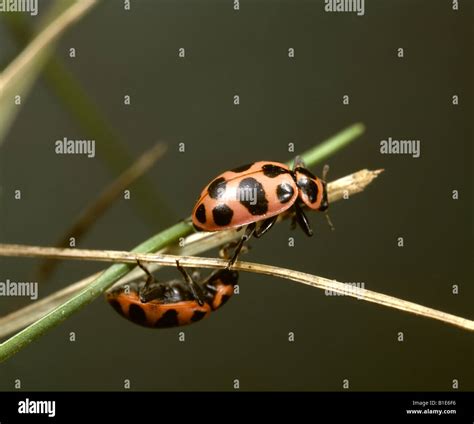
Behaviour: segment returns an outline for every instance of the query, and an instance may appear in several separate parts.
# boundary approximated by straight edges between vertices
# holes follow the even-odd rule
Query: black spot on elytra
[[[313,180],[305,178],[301,178],[298,182],[298,185],[303,192],[305,194],[306,194],[310,202],[313,203],[316,201],[318,192],[318,188],[316,183]]]
[[[113,299],[112,299],[108,301],[110,302],[109,303],[115,310],[115,311],[121,315],[124,315],[121,305],[117,300]]]
[[[231,221],[233,216],[233,212],[231,208],[225,204],[218,204],[212,211],[213,218],[215,223],[216,224],[220,226],[224,226],[228,225]]]
[[[205,317],[206,313],[206,312],[201,311],[198,310],[194,311],[192,318],[191,316],[191,321],[194,322],[195,322],[199,321]]]
[[[131,321],[132,321],[138,324],[144,324],[146,321],[146,315],[144,311],[140,306],[135,304],[131,304],[129,308],[128,315]]]
[[[240,203],[248,210],[251,215],[261,215],[265,214],[268,210],[268,201],[266,198],[265,191],[262,184],[253,178],[249,177],[244,179],[239,183],[238,190],[238,195]]]
[[[208,189],[208,193],[210,197],[214,199],[218,199],[222,197],[224,193],[226,186],[227,183],[225,179],[226,178],[220,177],[216,179],[209,185]]]
[[[274,165],[270,164],[267,164],[262,166],[262,168],[264,175],[270,178],[274,178],[282,174],[290,172],[286,169],[279,166]]]
[[[177,326],[179,325],[178,318],[178,313],[175,309],[171,309],[167,311],[166,311],[164,315],[155,323],[155,327],[158,328],[165,328]]]
[[[290,184],[286,183],[282,183],[277,186],[276,193],[279,200],[282,204],[286,203],[291,200],[294,194],[294,190],[292,186]]]
[[[306,168],[298,167],[295,171],[304,175],[311,179],[316,179],[317,177],[308,170]]]
[[[206,210],[204,204],[200,204],[198,208],[196,209],[195,216],[198,221],[203,224],[207,223],[206,222]]]
[[[230,171],[236,173],[240,173],[245,171],[249,169],[254,163],[249,163],[251,164],[242,165],[242,166],[231,169]]]

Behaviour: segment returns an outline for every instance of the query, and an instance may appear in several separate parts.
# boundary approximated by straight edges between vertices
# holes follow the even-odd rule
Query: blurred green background
[[[330,159],[330,181],[363,168],[386,168],[386,172],[363,193],[329,209],[336,231],[331,232],[321,214],[309,215],[317,234],[310,240],[300,231],[291,232],[286,222],[253,244],[247,260],[282,266],[346,282],[365,282],[365,287],[473,319],[473,286],[472,159],[473,121],[472,2],[460,0],[460,11],[452,11],[450,1],[416,0],[366,1],[364,17],[348,13],[324,13],[324,1],[241,1],[241,11],[235,12],[232,1],[132,1],[132,11],[124,12],[122,0],[102,2],[62,37],[55,51],[135,157],[159,140],[168,142],[168,154],[146,176],[167,207],[155,220],[144,217],[131,201],[119,200],[77,247],[126,250],[187,215],[204,185],[220,171],[256,160],[287,161],[289,141],[300,153],[356,121],[366,123],[366,134]],[[460,390],[474,390],[473,334],[437,322],[349,298],[325,296],[322,291],[291,282],[253,274],[241,274],[241,293],[207,320],[187,328],[151,331],[121,319],[101,298],[0,366],[0,390],[13,390],[15,379],[20,379],[24,390],[123,390],[123,379],[130,379],[132,390],[233,390],[233,379],[239,379],[241,390],[342,390],[342,379],[350,379],[350,390],[451,390],[453,379],[458,379]],[[31,92],[0,149],[0,242],[52,246],[81,210],[116,176],[101,157],[55,155],[54,142],[65,137],[73,139],[92,138],[41,77]],[[42,297],[104,267],[88,262],[64,262],[50,282],[39,284]],[[35,259],[0,259],[0,280],[29,281],[38,264]],[[388,137],[421,140],[421,158],[380,154],[379,141]],[[21,50],[0,15],[0,64],[6,66]],[[19,299],[0,299],[1,316],[28,303]],[[41,1],[39,18],[27,17],[33,28],[52,2]],[[22,189],[22,201],[14,200],[13,191]],[[460,190],[460,200],[451,200],[452,189]],[[178,59],[178,48],[186,48],[186,59]],[[397,237],[405,238],[405,248],[397,248]],[[461,286],[458,296],[451,293],[453,283]],[[460,95],[460,105],[452,106],[451,97]],[[396,56],[399,46],[406,51],[403,60]],[[185,331],[186,342],[178,341],[178,331]],[[289,47],[295,48],[295,59],[286,56]],[[177,152],[180,141],[186,144],[186,153]],[[233,106],[233,95],[240,95],[240,106]],[[296,247],[288,248],[289,236],[295,237]],[[126,94],[131,95],[131,106],[122,104]],[[341,104],[344,94],[350,95],[350,105]],[[75,47],[77,58],[69,58],[69,48]],[[178,275],[172,270],[164,271],[163,278]],[[288,342],[288,332],[295,332],[295,342]],[[406,341],[396,341],[401,330]],[[73,330],[77,341],[68,341]]]

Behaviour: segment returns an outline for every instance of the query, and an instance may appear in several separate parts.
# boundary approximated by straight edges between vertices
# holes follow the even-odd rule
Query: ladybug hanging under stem
[[[214,270],[209,276],[200,281],[197,273],[190,274],[176,260],[176,265],[183,278],[159,283],[142,262],[137,261],[138,266],[144,271],[147,277],[146,279],[141,278],[124,285],[113,288],[106,293],[106,298],[110,305],[121,315],[130,321],[145,327],[158,328],[168,328],[187,325],[197,322],[209,316],[211,312],[220,308],[234,293],[234,288],[238,281],[238,272],[225,269]]]
[[[312,210],[323,211],[328,210],[328,199],[325,179],[328,169],[327,165],[323,171],[323,178],[318,178],[307,170],[301,158],[297,157],[294,162],[293,169],[282,163],[266,161],[261,161],[239,167],[223,173],[216,177],[203,190],[192,212],[192,219],[194,227],[199,231],[218,231],[242,227],[246,227],[244,233],[236,246],[234,253],[229,261],[228,269],[235,262],[245,242],[252,237],[259,238],[269,230],[276,222],[280,214],[292,210],[294,217],[294,221],[309,237],[314,234],[302,208],[306,207]],[[326,215],[331,228],[333,228],[328,216]]]

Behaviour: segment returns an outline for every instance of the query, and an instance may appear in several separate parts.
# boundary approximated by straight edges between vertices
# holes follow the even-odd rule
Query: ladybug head
[[[294,172],[296,179],[296,183],[299,189],[299,198],[309,209],[321,211],[326,210],[328,206],[327,199],[326,183],[321,179],[317,177],[305,168],[297,167]]]

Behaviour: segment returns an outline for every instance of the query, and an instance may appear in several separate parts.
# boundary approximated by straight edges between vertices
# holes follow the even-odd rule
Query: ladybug
[[[297,157],[292,170],[284,163],[265,161],[259,161],[224,172],[212,180],[202,191],[192,213],[192,219],[193,225],[197,231],[219,231],[247,226],[246,231],[239,242],[229,263],[229,267],[234,263],[244,242],[252,236],[259,238],[271,228],[277,220],[279,215],[291,209],[294,213],[294,219],[308,236],[314,235],[303,209],[304,207],[318,211],[325,211],[328,207],[328,199],[325,178],[327,171],[327,166],[323,172],[323,180],[317,177],[307,170],[301,158]]]
[[[208,316],[213,311],[221,307],[234,294],[234,287],[238,281],[238,273],[227,269],[215,270],[203,281],[198,284],[192,276],[177,261],[176,266],[185,279],[178,279],[163,283],[158,283],[146,267],[137,261],[139,265],[147,275],[147,279],[136,280],[113,289],[106,293],[106,298],[109,304],[121,315],[132,322],[146,327],[157,328],[167,328],[187,325],[199,321]]]

